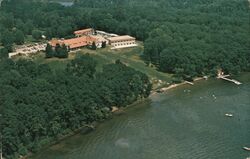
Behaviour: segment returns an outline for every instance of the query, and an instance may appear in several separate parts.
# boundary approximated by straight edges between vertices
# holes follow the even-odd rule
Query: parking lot
[[[34,44],[24,45],[17,47],[14,49],[15,51],[11,53],[9,53],[9,58],[10,58],[17,55],[25,55],[34,54],[40,51],[45,51],[46,47],[47,44],[45,43],[36,43]]]

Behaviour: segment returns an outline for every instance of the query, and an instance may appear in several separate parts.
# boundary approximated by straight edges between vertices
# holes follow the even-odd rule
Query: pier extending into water
[[[191,85],[194,85],[194,83],[187,81],[184,82]]]
[[[234,79],[233,79],[226,78],[230,76],[231,75],[218,75],[217,79],[218,77],[218,79],[222,79],[227,81],[235,83],[237,85],[241,85],[242,83]]]
[[[250,147],[247,142],[250,139],[247,133],[250,129],[249,121],[250,117],[246,112],[249,110],[249,100],[246,91],[250,89],[250,74],[246,73],[236,78],[246,86],[235,89],[229,85],[236,86],[237,85],[218,80],[213,79],[206,81],[194,83],[196,86],[181,87],[177,89],[173,89],[166,94],[156,94],[150,97],[149,100],[145,100],[126,109],[125,114],[115,115],[112,118],[100,123],[95,130],[88,133],[80,133],[59,142],[57,144],[39,151],[28,159],[71,159],[75,159],[79,158],[84,159],[97,159],[101,158],[116,159],[123,155],[122,159],[143,159],[162,158],[166,159],[181,158],[203,158],[207,156],[211,158],[226,159],[246,159],[249,155],[242,147]],[[232,118],[226,118],[225,113],[233,114]],[[177,139],[181,137],[186,138],[183,140],[173,140],[173,138]],[[210,131],[208,133],[197,133],[197,129],[200,132]],[[189,93],[184,91],[186,88],[192,91]],[[217,96],[217,100],[214,99],[213,94]],[[200,143],[206,143],[203,147]]]

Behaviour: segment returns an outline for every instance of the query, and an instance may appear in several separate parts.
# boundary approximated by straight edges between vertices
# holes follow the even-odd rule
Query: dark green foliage
[[[106,48],[106,44],[107,46],[106,41],[103,41],[101,46],[102,48]]]
[[[8,51],[9,52],[13,51],[12,50],[12,46],[14,42],[15,39],[13,33],[7,30],[3,31],[1,39],[1,41],[3,45]]]
[[[96,50],[97,48],[96,43],[94,41],[91,46],[92,51],[93,50]]]
[[[25,37],[22,31],[20,30],[16,30],[14,34],[15,38],[15,40],[14,40],[17,45],[20,45],[24,43],[24,39]]]
[[[172,10],[172,14],[160,16],[166,21],[161,22],[161,24],[151,31],[145,43],[144,57],[148,64],[153,63],[160,71],[178,74],[179,78],[189,79],[193,77],[208,74],[214,74],[215,70],[221,67],[225,73],[236,74],[242,71],[250,71],[250,63],[249,59],[250,55],[250,43],[249,24],[247,24],[246,3],[242,1],[234,1],[234,5],[239,6],[236,10],[231,3],[222,0],[217,2],[213,1],[213,4],[216,4],[219,11],[209,7],[211,5],[206,5],[207,9],[203,7],[199,1],[193,1],[187,2],[185,7],[180,3],[172,3],[173,8],[177,7],[182,9],[182,11]],[[212,3],[207,1],[202,3]],[[189,10],[190,7],[192,11]]]
[[[2,48],[1,50],[0,48],[0,59],[3,58],[7,58],[8,56],[8,50],[6,48]]]
[[[69,51],[66,45],[63,44],[62,46],[58,44],[57,44],[55,48],[54,56],[60,58],[67,58],[68,57],[68,53]]]
[[[145,49],[144,53],[145,59],[154,64],[163,72],[178,73],[175,71],[182,68],[182,76],[189,76],[193,77],[198,75],[211,74],[215,68],[221,68],[227,73],[237,74],[241,71],[245,71],[249,70],[249,61],[248,57],[250,48],[248,42],[250,42],[250,39],[244,37],[244,40],[239,40],[241,35],[234,34],[234,36],[230,36],[230,29],[233,33],[234,27],[239,28],[236,26],[231,26],[227,24],[229,19],[225,19],[225,21],[220,21],[224,23],[221,29],[215,30],[208,25],[206,29],[202,26],[197,25],[177,24],[173,27],[171,23],[166,23],[166,27],[161,27],[161,35],[155,36],[155,32],[159,32],[159,30],[153,30],[150,35],[149,39],[146,40],[145,45]],[[247,31],[241,29],[242,33]],[[225,29],[229,29],[226,34]],[[182,29],[184,28],[190,28],[188,29]]]
[[[32,35],[34,39],[40,40],[43,32],[48,38],[57,37],[70,37],[74,30],[89,27],[119,34],[127,34],[132,35],[145,42],[145,49],[143,55],[146,63],[155,65],[160,71],[174,73],[174,81],[179,83],[182,79],[191,80],[195,76],[214,73],[221,67],[226,73],[237,73],[250,70],[250,47],[248,3],[246,0],[177,0],[114,0],[79,0],[71,7],[66,7],[53,3],[42,3],[38,0],[3,0],[0,11],[0,37],[1,43],[5,48],[0,51],[4,58],[11,51],[13,43],[21,44],[23,39],[21,34]],[[20,61],[14,62],[7,59],[0,61],[0,106],[3,117],[2,131],[4,139],[4,157],[14,156],[18,157],[18,154],[25,154],[27,150],[35,151],[44,143],[64,132],[78,128],[84,124],[105,118],[108,114],[106,108],[114,105],[124,106],[142,97],[147,97],[150,92],[151,86],[147,76],[126,66],[119,61],[114,64],[104,66],[102,73],[95,73],[96,62],[87,55],[73,60],[64,71],[53,71],[46,65],[38,65],[28,61]],[[56,46],[54,53],[48,46],[46,56],[49,57],[54,56],[62,58],[67,57],[66,46]]]
[[[32,33],[32,37],[36,40],[37,40],[41,39],[42,34],[41,31],[37,30],[33,30]]]
[[[115,95],[113,99],[110,103],[111,107],[112,105],[125,106],[137,100],[139,95],[140,99],[141,98],[147,97],[150,93],[151,88],[151,84],[148,79],[147,75],[140,73],[142,72],[135,71],[131,68],[129,68],[121,62],[117,61],[115,64],[105,65],[103,69],[103,73],[102,73],[98,75],[98,79],[101,79],[102,83],[102,87],[113,88],[111,89]]]
[[[57,44],[55,48],[51,48],[53,47],[49,44],[47,44],[45,52],[46,56],[46,58],[56,57],[61,58],[67,58],[69,53],[69,50],[67,46],[63,44],[62,46],[58,44]]]
[[[60,58],[68,58],[68,55],[69,51],[67,46],[63,44],[61,49],[62,49],[60,56]]]
[[[49,58],[54,57],[54,51],[51,45],[49,44],[47,44],[45,52],[46,54],[46,58]]]
[[[146,63],[155,65],[160,71],[175,73],[175,69],[183,69],[182,76],[194,76],[213,73],[215,68],[222,68],[225,72],[232,73],[236,73],[250,70],[250,53],[249,49],[250,40],[248,7],[249,5],[246,0],[231,1],[225,0],[189,0],[180,0],[176,1],[168,0],[159,0],[155,1],[147,0],[126,0],[122,1],[104,0],[81,0],[75,1],[76,4],[71,7],[64,7],[58,4],[42,2],[38,0],[34,1],[24,0],[20,1],[16,0],[3,0],[0,13],[0,37],[5,47],[10,51],[15,38],[13,37],[15,28],[21,31],[27,35],[33,30],[33,37],[37,40],[41,38],[41,30],[48,38],[57,37],[71,37],[74,30],[89,27],[119,34],[129,34],[145,42],[144,58]],[[174,64],[168,59],[173,59],[178,60]],[[96,46],[91,47],[89,48],[96,49]],[[1,37],[7,37],[6,39]]]
[[[95,69],[97,64],[96,61],[87,54],[87,55],[78,56],[68,64],[66,69],[68,73],[73,75],[74,76],[80,76],[78,77],[85,75],[88,77],[93,78],[93,77],[95,73],[96,69]]]
[[[1,98],[0,102],[1,114],[4,116],[1,118],[2,126],[1,132],[3,135],[3,150],[5,158],[17,158],[14,156],[24,155],[29,151],[35,152],[44,144],[57,137],[91,122],[106,119],[109,115],[111,106],[125,106],[137,100],[148,96],[151,89],[151,85],[147,76],[133,69],[128,67],[121,63],[112,64],[104,66],[103,72],[96,74],[96,62],[88,55],[76,57],[68,66],[67,70],[63,70],[54,72],[46,64],[40,65],[34,63],[30,61],[21,60],[14,62],[8,59],[0,62],[0,92]]]

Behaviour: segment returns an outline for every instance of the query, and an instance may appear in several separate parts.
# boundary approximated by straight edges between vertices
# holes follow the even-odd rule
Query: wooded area
[[[95,68],[97,63],[88,55],[82,55],[71,61],[68,65],[65,70],[52,71],[47,64],[39,65],[31,61],[23,60],[15,61],[7,60],[0,63],[0,93],[1,97],[0,104],[2,115],[1,122],[1,132],[3,136],[3,150],[5,158],[16,158],[20,155],[24,155],[30,151],[34,152],[39,149],[43,145],[48,143],[61,135],[66,134],[86,124],[96,121],[102,120],[109,117],[112,105],[120,107],[126,106],[140,99],[145,98],[150,94],[151,86],[149,79],[146,75],[124,65],[119,60],[114,64],[105,65],[101,73],[97,73]]]
[[[83,0],[77,0],[73,6],[67,7],[54,3],[41,3],[37,0],[31,2],[27,0],[14,0],[8,1],[6,0],[2,2],[0,21],[0,38],[4,46],[10,51],[12,43],[23,44],[26,35],[32,35],[34,39],[38,40],[43,33],[49,39],[53,37],[59,37],[63,38],[72,37],[73,30],[90,27],[120,34],[129,34],[145,42],[145,49],[144,54],[145,62],[156,65],[160,71],[174,73],[179,78],[187,76],[192,77],[216,72],[217,68],[221,68],[227,73],[237,74],[242,71],[249,71],[250,65],[250,41],[248,9],[248,4],[247,0],[194,0],[190,1],[182,0],[175,1],[165,0],[146,1],[138,0]],[[7,53],[6,49],[1,52]]]
[[[103,72],[97,73],[95,69],[96,62],[88,56],[78,57],[69,64],[65,70],[54,70],[45,64],[39,65],[31,61],[21,60],[15,62],[6,58],[13,46],[22,44],[31,37],[35,41],[40,41],[43,34],[49,39],[54,37],[63,38],[73,37],[73,30],[91,27],[109,32],[120,34],[129,34],[144,42],[145,49],[142,57],[149,66],[153,65],[157,67],[159,71],[174,73],[177,81],[183,78],[189,79],[201,75],[214,74],[220,67],[227,73],[236,74],[240,72],[250,70],[250,36],[248,6],[247,0],[138,0],[76,0],[74,6],[66,7],[56,3],[40,2],[40,0],[3,0],[0,10],[0,53],[1,57],[0,66],[0,108],[2,113],[1,124],[3,139],[3,150],[6,158],[17,158],[20,154],[24,155],[29,151],[35,151],[50,140],[80,127],[84,124],[108,118],[110,106],[125,106],[141,98],[148,97],[151,85],[147,76],[124,65],[119,60],[114,64],[103,66]],[[63,57],[68,56],[66,51],[58,51],[52,52],[48,47],[48,57]],[[59,52],[65,52],[62,56]]]

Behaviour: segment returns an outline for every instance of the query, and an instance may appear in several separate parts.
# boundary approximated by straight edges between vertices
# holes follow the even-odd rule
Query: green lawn
[[[44,53],[42,53],[29,57],[32,58],[35,62],[40,63],[46,63],[54,69],[64,69],[69,61],[73,59],[74,59],[77,54],[85,54],[89,53],[91,57],[93,57],[98,63],[97,67],[97,71],[102,71],[102,66],[106,64],[113,63],[118,59],[122,62],[131,67],[148,75],[152,81],[155,81],[160,80],[164,82],[160,85],[157,85],[157,82],[154,83],[154,89],[163,85],[167,85],[167,83],[171,83],[172,78],[172,75],[165,73],[160,72],[158,71],[154,68],[146,66],[146,65],[139,55],[141,55],[143,51],[143,46],[141,42],[138,47],[115,50],[112,50],[108,47],[104,49],[92,50],[90,50],[86,48],[84,48],[79,51],[75,53],[70,53],[69,58],[67,59],[59,59],[57,58],[45,59]]]
[[[43,39],[36,40],[31,36],[33,35],[27,35],[25,38],[25,44],[31,44],[38,43],[42,42],[47,43],[47,40]]]
[[[33,35],[27,35],[25,38],[25,44],[31,44],[36,42],[36,40],[31,36]]]
[[[72,59],[74,58],[71,55],[70,58],[66,59],[62,59],[54,58],[47,59],[46,60],[45,55],[42,51],[41,53],[34,55],[30,56],[29,58],[33,60],[35,62],[41,64],[48,64],[52,69],[56,70],[61,69],[65,69],[68,62]]]

